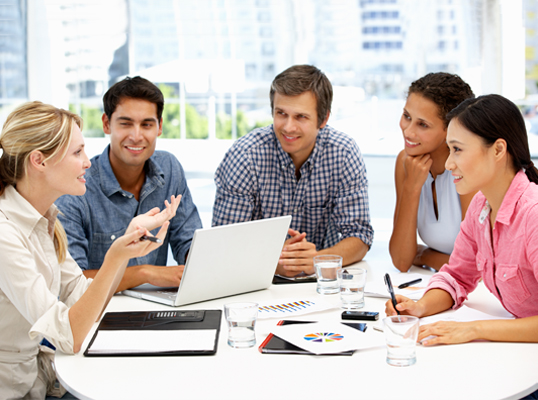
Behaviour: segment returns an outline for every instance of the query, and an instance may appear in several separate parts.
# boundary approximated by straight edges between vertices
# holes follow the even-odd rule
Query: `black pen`
[[[393,306],[398,315],[400,315],[400,313],[396,308],[397,302],[394,292],[390,276],[387,272],[384,277],[385,283],[390,294]]]
[[[147,240],[156,243],[162,243],[162,242],[159,238],[151,236],[144,235],[140,238],[141,242],[143,240]]]
[[[420,278],[404,283],[400,284],[398,287],[398,289],[402,289],[410,286],[414,284],[418,283],[422,281],[422,278]]]

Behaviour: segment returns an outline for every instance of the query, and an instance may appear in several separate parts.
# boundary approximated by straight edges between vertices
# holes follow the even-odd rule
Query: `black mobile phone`
[[[379,316],[379,312],[357,311],[346,311],[342,312],[342,319],[359,320],[367,320],[374,321],[378,320]]]

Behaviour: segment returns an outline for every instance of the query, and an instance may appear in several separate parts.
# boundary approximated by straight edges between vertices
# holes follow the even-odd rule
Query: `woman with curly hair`
[[[412,83],[409,89],[407,99],[400,122],[405,148],[398,155],[395,168],[396,202],[392,235],[389,244],[393,265],[404,273],[413,265],[426,266],[439,270],[443,264],[447,263],[462,221],[474,193],[459,195],[456,191],[450,171],[445,170],[445,163],[449,155],[449,148],[446,143],[447,123],[446,114],[463,101],[474,96],[470,86],[457,75],[442,72],[428,74]],[[417,244],[417,230],[426,246]]]

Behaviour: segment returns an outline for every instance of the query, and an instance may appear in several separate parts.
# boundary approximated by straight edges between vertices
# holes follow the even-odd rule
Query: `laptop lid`
[[[127,295],[174,306],[179,306],[268,288],[271,284],[291,220],[291,215],[213,227],[195,231],[179,290],[175,288],[160,288],[150,285],[143,285],[122,292]]]

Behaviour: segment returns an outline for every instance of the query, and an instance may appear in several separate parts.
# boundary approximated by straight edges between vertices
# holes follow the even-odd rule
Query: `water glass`
[[[386,360],[389,365],[398,366],[409,366],[416,363],[416,342],[418,337],[419,327],[419,318],[412,316],[402,315],[386,317],[383,321],[384,323],[384,332],[387,348],[387,356]]]
[[[367,270],[359,267],[347,267],[337,271],[338,282],[339,286],[341,303],[341,308],[348,310],[356,310],[364,307],[364,291],[366,280]]]
[[[339,289],[337,277],[337,272],[342,266],[342,257],[335,255],[321,255],[314,257],[314,266],[317,279],[317,292],[321,294],[334,294],[339,292]]]
[[[224,306],[225,317],[228,325],[228,343],[231,347],[238,348],[247,348],[256,345],[255,328],[258,312],[258,303],[250,302],[227,303]]]

